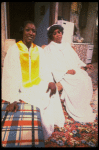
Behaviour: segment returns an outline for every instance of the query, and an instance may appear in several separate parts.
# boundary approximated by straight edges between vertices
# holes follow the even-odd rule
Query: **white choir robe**
[[[20,61],[19,54],[19,50],[16,44],[14,44],[8,51],[4,61],[4,65],[2,77],[2,99],[10,102],[11,103],[15,101],[19,101],[20,99],[30,104],[40,108],[41,114],[42,125],[44,134],[44,138],[46,139],[51,135],[54,130],[54,124],[58,125],[59,127],[63,127],[64,125],[65,119],[62,108],[59,96],[58,91],[50,98],[49,96],[50,92],[46,93],[47,87],[48,89],[48,84],[49,82],[53,82],[53,79],[50,71],[46,64],[46,60],[44,55],[44,51],[41,47],[37,46],[39,51],[39,62],[40,60],[39,67],[40,71],[39,71],[41,79],[42,79],[40,83],[37,85],[33,85],[33,86],[28,88],[24,88],[22,85],[22,78]],[[29,50],[30,52],[31,48],[31,46]]]
[[[85,70],[81,69],[81,66],[86,66],[86,64],[80,60],[77,54],[70,45],[69,43],[65,43],[63,44],[61,43],[59,44],[52,41],[44,48],[44,49],[48,62],[49,67],[51,68],[51,72],[53,73],[54,78],[56,82],[60,82],[62,84],[63,88],[62,97],[61,95],[62,100],[63,98],[65,99],[65,103],[66,109],[68,113],[75,121],[82,122],[93,122],[95,118],[96,114],[93,113],[90,104],[90,102],[92,98],[93,91],[91,78],[90,78]],[[73,69],[77,72],[73,75],[69,74],[66,74],[67,71]]]

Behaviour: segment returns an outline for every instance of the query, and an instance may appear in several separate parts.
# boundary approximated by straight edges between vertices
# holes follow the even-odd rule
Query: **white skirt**
[[[78,71],[77,70],[75,75],[68,75],[67,79],[66,77],[65,79],[62,83],[63,87],[63,93],[62,97],[66,98],[65,99],[65,101],[66,109],[68,113],[75,121],[82,122],[93,122],[95,118],[96,114],[95,115],[92,111],[91,105],[90,107],[90,102],[92,98],[93,91],[92,87],[92,83],[91,79],[85,71],[81,70]]]

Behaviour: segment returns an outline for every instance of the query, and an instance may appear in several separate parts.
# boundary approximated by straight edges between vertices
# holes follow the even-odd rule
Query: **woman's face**
[[[53,41],[57,43],[61,43],[62,37],[62,33],[59,29],[55,29],[57,30],[54,30],[52,37],[53,35]]]
[[[23,41],[26,46],[30,47],[32,42],[34,41],[36,34],[36,28],[34,24],[28,23],[25,27],[23,33]]]

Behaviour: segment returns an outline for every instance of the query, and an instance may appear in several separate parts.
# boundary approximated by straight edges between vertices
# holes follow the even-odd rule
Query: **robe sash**
[[[22,83],[23,87],[32,87],[34,85],[38,85],[40,83],[41,79],[39,75],[39,51],[37,46],[33,43],[32,42],[31,51],[29,52],[27,47],[26,47],[22,41],[18,41],[20,42],[17,42],[17,45],[19,49],[20,59],[21,66],[22,78]]]

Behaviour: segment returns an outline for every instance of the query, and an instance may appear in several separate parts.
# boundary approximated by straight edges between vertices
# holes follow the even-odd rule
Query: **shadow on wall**
[[[47,29],[49,26],[49,8],[48,8],[44,16],[42,21],[40,23],[37,29],[37,34],[35,39],[34,42],[36,44],[39,46],[46,45],[48,44]]]

